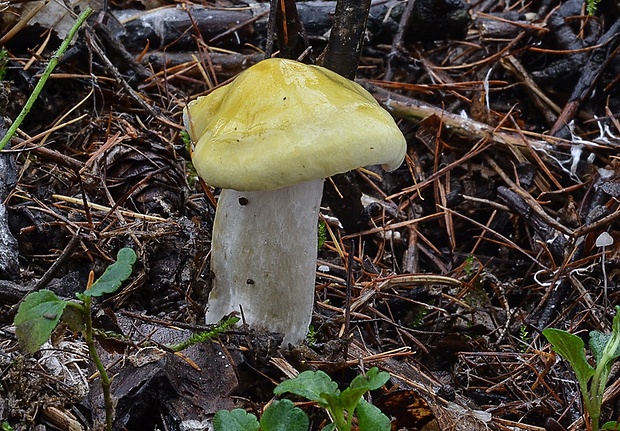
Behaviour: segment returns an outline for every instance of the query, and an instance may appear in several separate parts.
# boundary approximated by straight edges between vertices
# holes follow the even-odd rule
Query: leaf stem
[[[84,299],[85,317],[85,328],[83,332],[84,338],[89,350],[89,353],[100,375],[105,407],[106,417],[106,430],[111,431],[112,429],[113,407],[110,388],[111,384],[107,371],[98,354],[94,340],[93,333],[93,327],[91,311],[91,297],[85,296]]]
[[[334,422],[338,431],[349,431],[351,430],[351,426],[348,422],[348,420],[345,420],[344,415],[344,411],[341,409],[333,409],[331,410],[334,421]],[[334,410],[338,410],[339,411],[334,411]],[[352,420],[352,417],[349,418]]]

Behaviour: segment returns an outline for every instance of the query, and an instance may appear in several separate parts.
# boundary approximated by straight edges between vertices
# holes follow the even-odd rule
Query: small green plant
[[[237,317],[230,317],[224,320],[223,320],[211,330],[201,332],[194,334],[186,340],[182,342],[168,346],[172,351],[177,352],[184,350],[193,345],[201,343],[216,337],[220,334],[228,330],[238,322],[241,319]]]
[[[469,305],[473,308],[476,308],[488,304],[490,300],[488,292],[484,288],[484,286],[480,283],[474,283],[471,289],[467,293],[464,298],[464,302]]]
[[[373,367],[364,375],[357,376],[351,383],[348,388],[341,392],[336,383],[325,373],[321,371],[304,371],[294,378],[284,381],[274,389],[274,393],[278,395],[289,393],[308,399],[327,411],[332,423],[325,427],[323,431],[348,431],[352,429],[353,418],[357,417],[357,426],[360,431],[387,431],[391,430],[390,419],[376,407],[363,399],[363,395],[370,390],[376,390],[385,384],[389,378],[389,374]],[[279,400],[272,403],[264,412],[259,422],[255,416],[241,409],[236,409],[231,411],[221,410],[215,415],[213,423],[215,431],[307,431],[309,422],[306,414],[289,400]]]
[[[49,338],[51,334],[61,320],[69,326],[71,330],[82,333],[89,350],[89,354],[100,374],[106,409],[106,426],[108,430],[112,430],[113,407],[110,390],[110,380],[106,370],[98,355],[94,340],[94,332],[91,312],[92,298],[115,292],[131,274],[136,258],[135,252],[129,248],[122,248],[117,255],[117,261],[108,267],[99,279],[93,282],[92,272],[85,292],[75,294],[80,302],[62,300],[50,290],[42,290],[34,292],[26,296],[20,306],[14,320],[18,340],[23,348],[31,353],[36,352]]]
[[[5,48],[1,48],[0,51],[0,82],[4,81],[6,76],[6,68],[8,61],[8,52]]]
[[[468,255],[465,260],[463,268],[468,279],[475,275],[475,269],[474,265],[475,263],[475,259],[474,255]]]
[[[318,234],[317,232],[318,239],[318,244],[317,248],[320,249],[322,248],[327,240],[327,230],[325,221],[321,220],[320,219],[318,226]]]
[[[6,422],[2,422],[0,429],[3,431],[14,431],[14,429],[9,423],[5,421]]]
[[[616,314],[613,320],[611,333],[603,333],[595,330],[589,333],[589,344],[595,363],[595,368],[590,364],[585,355],[584,342],[580,337],[565,331],[553,328],[548,328],[543,331],[544,335],[558,354],[568,361],[576,376],[582,397],[584,408],[590,420],[590,430],[595,431],[600,431],[599,422],[604,391],[607,384],[612,365],[620,356],[620,306],[616,306]],[[606,422],[601,429],[615,429],[620,425],[616,422]]]
[[[521,350],[523,354],[527,350],[530,343],[530,335],[528,331],[527,330],[527,326],[523,324],[520,327],[519,333],[519,337],[521,344]]]
[[[424,320],[428,313],[428,309],[424,306],[415,306],[412,311],[412,322],[407,325],[409,328],[416,329],[421,327],[424,322]]]
[[[181,130],[180,132],[180,136],[184,145],[188,152],[191,152],[191,144],[192,146],[191,138],[188,131],[186,130]]]
[[[310,325],[306,337],[306,341],[309,346],[313,346],[316,344],[317,338],[317,334],[316,330],[313,325]]]
[[[264,412],[259,422],[254,414],[249,413],[242,409],[235,409],[231,411],[221,410],[216,414],[213,420],[214,431],[307,431],[309,427],[309,420],[304,411],[295,406],[293,402],[287,399],[274,401]]]
[[[588,15],[593,15],[596,13],[600,0],[586,0],[586,8]]]

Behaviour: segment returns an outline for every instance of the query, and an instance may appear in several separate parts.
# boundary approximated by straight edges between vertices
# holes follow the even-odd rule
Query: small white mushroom
[[[598,236],[596,240],[595,245],[602,248],[602,256],[601,261],[603,278],[604,286],[604,300],[607,305],[607,280],[605,262],[605,248],[608,246],[613,245],[614,241],[612,236],[608,232],[604,231]]]
[[[240,74],[233,82],[191,102],[184,112],[184,122],[195,144],[192,159],[198,175],[207,183],[223,189],[219,196],[213,229],[211,262],[214,279],[206,314],[206,323],[213,323],[242,307],[245,319],[250,326],[284,334],[284,343],[298,344],[305,338],[312,315],[316,269],[318,215],[324,178],[366,165],[381,164],[392,171],[402,163],[406,149],[405,139],[392,118],[367,91],[357,84],[327,69],[284,59],[268,59],[255,65]]]

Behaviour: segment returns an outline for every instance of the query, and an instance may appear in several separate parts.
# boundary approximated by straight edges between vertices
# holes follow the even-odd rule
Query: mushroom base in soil
[[[284,345],[297,344],[305,338],[311,319],[314,298],[317,248],[317,224],[324,180],[316,180],[274,190],[255,192],[240,192],[233,190],[223,190],[219,197],[212,237],[212,270],[214,275],[212,292],[209,297],[205,323],[216,323],[225,315],[242,310],[246,322],[252,327],[285,334]]]
[[[318,214],[324,178],[366,165],[381,164],[392,171],[402,163],[406,150],[406,141],[392,118],[367,91],[357,84],[327,69],[290,60],[274,58],[262,61],[243,72],[230,83],[190,103],[184,110],[184,123],[194,143],[192,160],[197,173],[209,185],[222,188],[215,215],[211,258],[214,281],[208,300],[206,318],[208,323],[215,323],[229,313],[242,310],[246,321],[250,326],[284,334],[284,345],[301,343],[305,338],[312,315],[316,268]]]

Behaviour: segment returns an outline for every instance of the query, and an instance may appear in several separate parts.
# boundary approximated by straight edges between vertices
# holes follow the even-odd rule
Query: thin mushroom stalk
[[[316,268],[318,214],[324,178],[366,165],[381,164],[392,171],[402,163],[406,149],[405,139],[393,120],[368,92],[358,85],[329,70],[284,59],[267,59],[240,73],[234,81],[190,103],[184,110],[184,122],[195,145],[191,158],[198,174],[207,184],[222,188],[217,206],[212,239],[211,265],[214,281],[208,300],[206,316],[207,323],[215,323],[228,313],[241,311],[250,326],[284,334],[284,345],[301,343],[305,338],[312,314]]]

